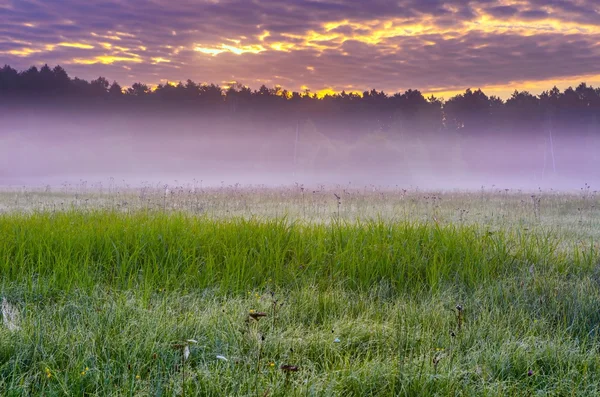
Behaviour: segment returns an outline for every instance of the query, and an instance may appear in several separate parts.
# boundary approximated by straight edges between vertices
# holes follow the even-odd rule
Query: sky
[[[468,88],[481,88],[488,94],[506,98],[516,89],[539,93],[556,85],[562,89],[584,81],[595,86],[600,85],[600,2],[596,0],[286,0],[59,0],[0,0],[0,64],[8,64],[20,70],[45,64],[63,66],[72,77],[91,79],[101,76],[125,86],[138,82],[154,85],[165,81],[176,82],[191,79],[200,83],[216,83],[226,87],[235,81],[255,89],[264,84],[270,87],[279,85],[289,90],[321,93],[374,89],[400,93],[410,88],[447,98]]]

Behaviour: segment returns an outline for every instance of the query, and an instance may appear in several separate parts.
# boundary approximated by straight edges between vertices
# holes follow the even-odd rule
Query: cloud
[[[496,7],[491,7],[486,9],[487,12],[493,16],[497,18],[502,18],[511,17],[518,13],[519,11],[520,10],[516,7],[512,6],[494,6]]]
[[[545,82],[555,79],[576,83],[581,76],[595,77],[600,59],[600,9],[594,0],[531,0],[513,1],[471,0],[370,0],[260,0],[183,0],[175,2],[164,0],[102,0],[98,2],[17,0],[4,0],[0,5],[0,56],[2,61],[20,69],[43,63],[63,65],[71,75],[89,79],[103,75],[126,86],[138,81],[154,84],[162,80],[177,81],[189,78],[199,82],[239,81],[255,88],[260,84],[279,85],[298,91],[305,85],[313,91],[374,88],[392,91],[414,88],[432,92],[447,92],[468,87],[491,87],[502,92],[514,89],[516,84],[534,88],[536,81]]]
[[[523,19],[529,20],[533,20],[546,18],[550,15],[548,11],[544,10],[524,10],[519,13],[519,17]]]

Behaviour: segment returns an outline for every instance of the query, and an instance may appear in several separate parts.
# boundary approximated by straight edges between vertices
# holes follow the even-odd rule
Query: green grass
[[[20,311],[20,330],[12,332],[0,324],[0,395],[183,395],[267,395],[356,395],[596,395],[600,393],[600,273],[596,240],[569,239],[549,228],[525,229],[512,222],[504,225],[388,219],[318,222],[289,217],[234,217],[194,216],[188,211],[92,209],[60,211],[12,211],[0,215],[0,294]],[[183,369],[181,351],[171,345],[195,338]],[[259,322],[248,318],[251,310],[267,313]],[[283,373],[280,365],[297,365],[299,372]],[[459,322],[457,304],[463,307]]]
[[[307,284],[325,288],[335,285],[363,292],[379,281],[388,281],[394,290],[410,292],[434,290],[447,283],[471,288],[484,281],[511,274],[516,270],[533,264],[565,273],[582,271],[593,266],[593,252],[573,244],[571,252],[557,251],[557,243],[550,235],[542,236],[525,232],[486,231],[472,226],[444,226],[410,223],[394,223],[379,221],[320,224],[234,218],[225,220],[193,217],[182,213],[140,212],[132,214],[93,211],[83,212],[16,214],[3,215],[0,224],[0,271],[7,280],[30,285],[43,293],[51,291],[91,290],[98,285],[113,289],[132,289],[149,294],[157,288],[177,289],[182,291],[218,287],[220,293],[233,294],[264,286],[269,279],[282,288],[299,287]]]

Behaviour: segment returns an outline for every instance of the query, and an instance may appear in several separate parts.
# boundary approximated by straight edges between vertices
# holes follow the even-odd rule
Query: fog
[[[333,125],[316,125],[309,119],[260,123],[228,118],[177,114],[111,112],[45,111],[14,109],[1,113],[0,142],[0,187],[35,187],[85,183],[89,186],[115,184],[131,187],[153,185],[193,185],[206,187],[238,184],[242,186],[255,185],[274,186],[302,184],[308,187],[322,185],[343,185],[351,187],[416,188],[427,190],[472,190],[486,188],[533,190],[548,189],[565,191],[581,189],[587,183],[594,191],[600,183],[600,134],[559,133],[551,138],[545,134],[503,133],[465,136],[456,131],[416,135],[390,131],[365,131],[360,134],[349,134]]]

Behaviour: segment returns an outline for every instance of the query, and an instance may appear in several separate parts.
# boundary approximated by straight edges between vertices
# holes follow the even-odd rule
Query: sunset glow
[[[239,0],[205,1],[195,4],[171,4],[161,0],[149,3],[139,1],[119,2],[113,7],[83,5],[79,2],[37,3],[8,0],[0,9],[0,17],[7,22],[0,33],[0,52],[3,62],[22,69],[43,63],[73,65],[73,73],[86,79],[102,74],[127,86],[137,81],[153,84],[160,78],[176,81],[188,79],[216,82],[236,80],[255,87],[266,81],[293,91],[307,85],[320,94],[339,92],[351,85],[359,91],[373,88],[390,92],[413,88],[446,97],[470,87],[480,87],[505,98],[516,89],[526,89],[538,93],[556,81],[565,86],[576,85],[584,78],[591,83],[598,81],[597,65],[600,60],[600,15],[598,3],[590,0],[558,2],[547,0],[500,1],[493,5],[486,1],[453,1],[423,2],[419,0],[403,0],[394,4],[355,1],[307,2],[261,2],[260,6]],[[123,19],[126,14],[140,14],[133,20]],[[153,15],[166,16],[157,21]]]

